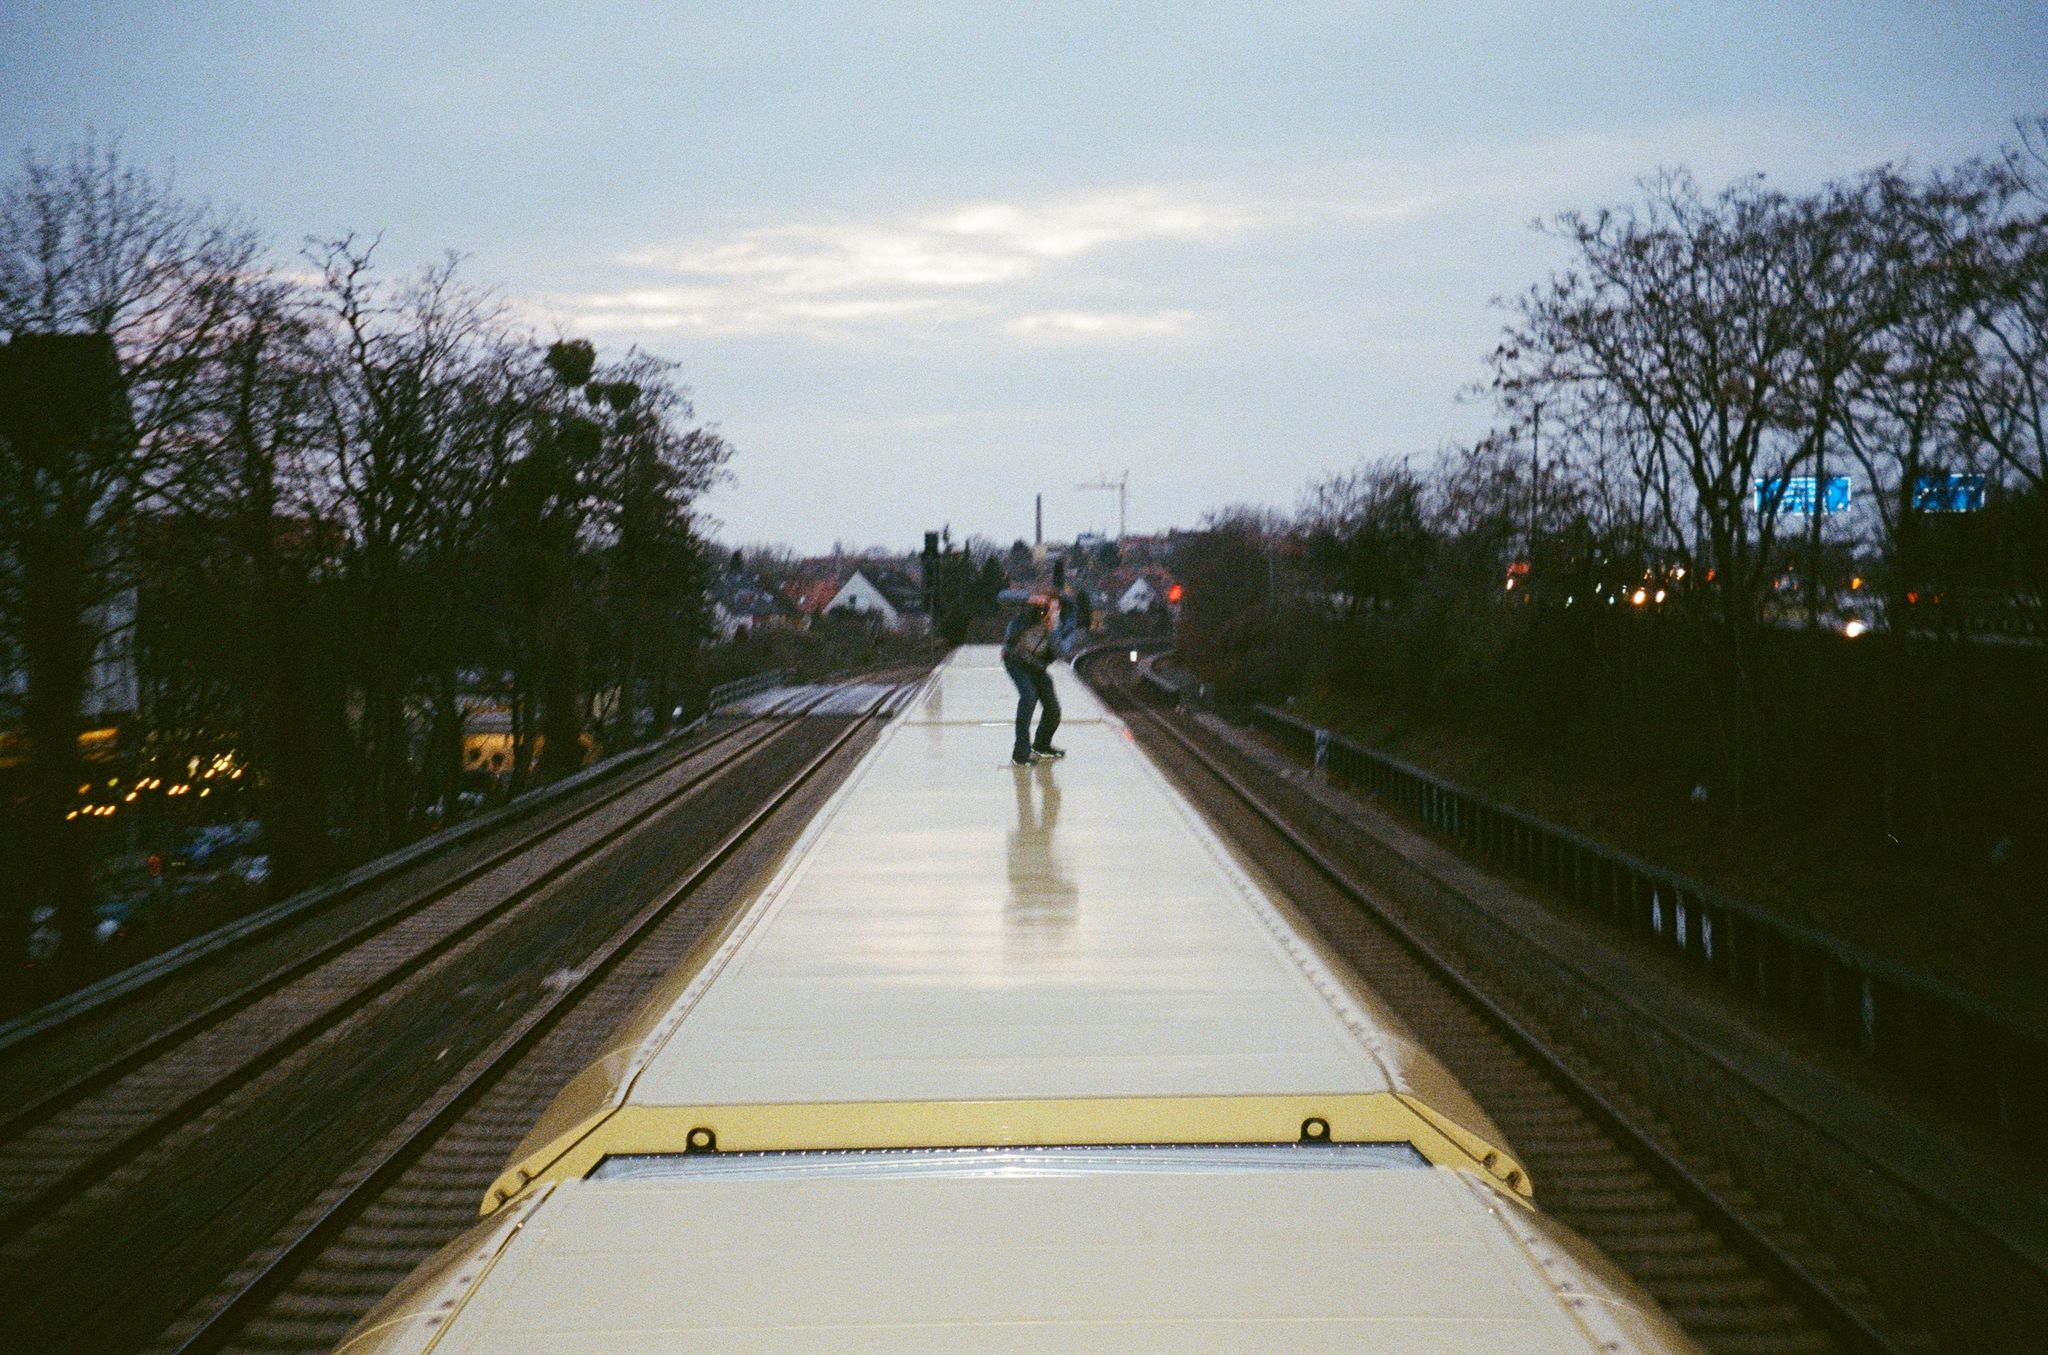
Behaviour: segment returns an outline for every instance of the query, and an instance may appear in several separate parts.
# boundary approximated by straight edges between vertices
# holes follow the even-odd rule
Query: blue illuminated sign
[[[1916,477],[1914,482],[1913,505],[1916,511],[1931,513],[1955,513],[1979,511],[1985,506],[1985,476],[1947,474]]]
[[[1765,513],[1774,512],[1786,515],[1810,515],[1815,511],[1816,477],[1808,475],[1785,478],[1769,478],[1759,481],[1756,488],[1757,511]],[[1820,499],[1820,511],[1824,514],[1847,511],[1851,495],[1850,479],[1844,475],[1827,477]]]

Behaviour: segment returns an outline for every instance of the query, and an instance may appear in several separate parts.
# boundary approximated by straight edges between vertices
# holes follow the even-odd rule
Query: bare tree
[[[76,740],[89,667],[133,580],[129,562],[135,516],[160,482],[175,476],[180,442],[168,434],[192,417],[202,374],[230,313],[234,282],[251,268],[257,246],[249,231],[175,195],[168,183],[125,164],[115,147],[88,141],[59,160],[26,156],[16,176],[0,185],[0,330],[12,354],[5,406],[7,452],[0,510],[0,643],[22,656],[33,785],[30,840],[47,863],[20,896],[52,909],[67,943],[82,935],[89,871],[82,831],[64,804],[76,780]],[[6,923],[10,952],[23,924],[11,908]]]
[[[392,285],[373,268],[374,245],[347,236],[309,251],[323,278],[314,300],[320,361],[315,396],[333,515],[346,533],[345,569],[360,716],[356,723],[359,766],[352,823],[366,847],[381,848],[401,838],[419,786],[414,710],[436,643],[456,621],[450,569],[459,546],[482,520],[476,511],[497,475],[504,442],[496,408],[476,393],[515,378],[499,312],[487,298],[457,283],[454,257]]]
[[[1496,386],[1521,403],[1550,399],[1605,411],[1615,425],[1627,429],[1652,490],[1665,542],[1694,578],[1720,654],[1721,702],[1731,784],[1739,801],[1753,732],[1751,649],[1776,560],[1780,511],[1796,472],[1812,466],[1821,443],[1814,420],[1833,417],[1837,396],[1815,379],[1822,367],[1837,382],[1850,360],[1833,344],[1818,363],[1810,345],[1816,295],[1826,284],[1832,247],[1818,242],[1801,206],[1772,191],[1746,184],[1706,199],[1683,173],[1668,173],[1648,183],[1641,205],[1559,216],[1553,229],[1575,248],[1575,265],[1518,300],[1506,339],[1494,356]]]
[[[1981,356],[1969,392],[1969,429],[1989,445],[2005,468],[2035,497],[2048,495],[2048,116],[2022,125],[2020,143],[2009,148],[1998,184],[1997,216],[1972,238],[1970,306]]]
[[[1932,473],[1974,470],[1978,444],[1968,431],[1978,354],[1970,296],[1975,289],[1977,238],[1994,193],[1979,169],[1968,168],[1918,184],[1891,170],[1879,171],[1868,180],[1873,290],[1883,294],[1884,323],[1860,352],[1843,385],[1844,415],[1830,431],[1872,485],[1880,546],[1890,564],[1887,581],[1894,615],[1905,616],[1905,594],[1925,571],[1921,541],[1926,507],[1921,487]]]
[[[339,534],[320,508],[322,428],[315,409],[319,378],[315,315],[303,288],[262,272],[243,279],[199,387],[194,416],[174,432],[186,445],[159,495],[162,516],[138,546],[149,555],[142,611],[155,652],[150,656],[156,692],[167,696],[173,672],[197,684],[208,674],[226,688],[225,734],[253,772],[275,889],[288,892],[317,878],[327,866],[327,732],[335,704],[321,672],[328,641],[316,615],[317,579],[330,562]],[[174,747],[177,735],[165,711],[152,712],[160,750]],[[170,624],[182,611],[191,613],[182,628]]]
[[[1392,608],[1407,597],[1419,577],[1430,567],[1432,541],[1428,484],[1403,461],[1373,463],[1314,482],[1306,492],[1293,529],[1299,541],[1305,567],[1324,584],[1343,615],[1355,620]]]
[[[655,732],[665,731],[704,625],[702,548],[693,531],[689,505],[720,476],[731,451],[717,431],[696,425],[687,392],[673,384],[674,365],[634,352],[594,384],[604,405],[605,447],[598,478],[597,532],[607,603],[607,658],[629,731],[639,708],[649,710]]]

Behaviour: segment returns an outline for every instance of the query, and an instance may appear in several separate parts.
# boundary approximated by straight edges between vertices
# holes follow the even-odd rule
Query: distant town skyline
[[[0,16],[0,126],[6,150],[58,151],[92,131],[175,178],[181,191],[245,213],[287,259],[303,237],[381,231],[385,259],[403,267],[462,250],[469,280],[494,287],[536,327],[677,360],[701,413],[734,443],[733,480],[703,501],[725,543],[913,548],[926,528],[1025,541],[1042,491],[1049,539],[1116,528],[1116,494],[1077,487],[1130,471],[1130,530],[1152,534],[1233,502],[1288,507],[1311,478],[1373,458],[1415,455],[1485,430],[1489,407],[1468,395],[1500,326],[1490,300],[1537,283],[1562,257],[1531,220],[1628,199],[1639,176],[1684,165],[1709,187],[1752,174],[1798,189],[1894,159],[1924,168],[1994,151],[2015,118],[2044,111],[2048,9],[2035,4],[1620,6],[1183,5],[1158,9],[942,4],[742,6],[313,4],[15,5]]]

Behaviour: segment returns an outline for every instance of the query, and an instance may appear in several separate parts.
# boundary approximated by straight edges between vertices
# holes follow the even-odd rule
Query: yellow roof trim
[[[1534,1208],[1509,1214],[1493,1211],[1514,1245],[1551,1286],[1561,1306],[1592,1344],[1604,1350],[1688,1352],[1695,1349],[1681,1327],[1633,1281],[1591,1243]]]
[[[1505,1189],[1516,1198],[1526,1202],[1532,1198],[1533,1187],[1526,1170],[1515,1156],[1442,1114],[1426,1101],[1411,1094],[1397,1094],[1413,1113],[1459,1147],[1462,1153],[1477,1165],[1490,1182]]]
[[[1359,1095],[1214,1096],[927,1102],[854,1102],[680,1107],[627,1105],[597,1117],[500,1176],[485,1199],[486,1214],[538,1184],[586,1176],[608,1155],[683,1153],[708,1135],[717,1151],[782,1151],[1073,1145],[1264,1143],[1299,1143],[1310,1121],[1322,1121],[1331,1141],[1409,1143],[1432,1164],[1474,1172],[1517,1198],[1529,1195],[1528,1178],[1512,1160],[1397,1093],[1381,1092]]]
[[[335,1355],[429,1355],[504,1255],[534,1211],[549,1195],[551,1187],[534,1192],[494,1224],[478,1224],[425,1261],[356,1324],[336,1348]]]

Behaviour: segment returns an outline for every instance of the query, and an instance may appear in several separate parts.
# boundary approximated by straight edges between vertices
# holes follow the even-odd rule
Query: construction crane
[[[1129,471],[1125,470],[1119,477],[1112,479],[1106,476],[1099,481],[1080,484],[1075,487],[1082,490],[1115,490],[1118,495],[1118,542],[1121,543],[1127,535],[1127,498]]]

